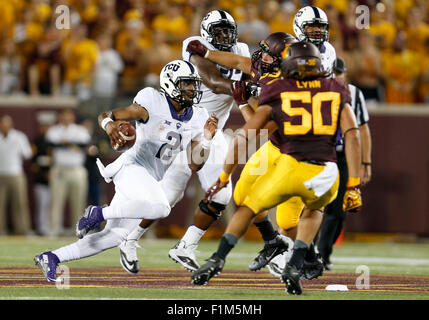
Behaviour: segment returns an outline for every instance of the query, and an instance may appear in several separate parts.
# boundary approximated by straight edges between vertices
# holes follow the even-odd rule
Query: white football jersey
[[[332,72],[333,70],[333,66],[336,59],[336,53],[335,49],[330,43],[325,41],[319,48],[321,55],[323,71],[327,71]]]
[[[205,108],[210,114],[215,113],[219,120],[218,125],[218,129],[223,129],[224,126],[229,116],[231,109],[235,103],[233,98],[231,95],[223,94],[216,94],[203,83],[201,86],[201,90],[203,91],[202,98],[198,106]],[[199,41],[210,50],[218,50],[203,37],[197,36],[186,38],[183,43],[182,52],[183,60],[190,61],[191,54],[186,49],[189,42],[195,40]],[[225,78],[237,81],[241,80],[243,72],[241,70],[233,69],[227,69],[219,65],[216,66],[221,72],[224,78]],[[238,42],[231,49],[230,51],[241,56],[250,57],[249,49],[247,44]]]
[[[178,114],[168,97],[164,93],[149,87],[139,91],[132,102],[143,107],[148,111],[149,117],[146,122],[140,120],[136,122],[136,141],[133,147],[125,152],[127,162],[135,162],[145,167],[150,174],[157,180],[161,180],[164,174],[179,152],[186,149],[191,140],[199,139],[198,136],[203,134],[205,122],[208,118],[208,112],[204,109],[193,106],[189,108],[182,114]]]

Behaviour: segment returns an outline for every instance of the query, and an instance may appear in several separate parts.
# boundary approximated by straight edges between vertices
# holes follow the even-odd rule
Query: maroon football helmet
[[[309,79],[319,77],[325,77],[330,74],[322,71],[321,55],[318,48],[310,42],[303,41],[291,44],[287,50],[286,58],[284,58],[281,64],[281,68],[285,77],[298,79],[299,80]]]
[[[291,44],[297,42],[296,38],[289,34],[284,32],[277,32],[271,34],[265,39],[261,41],[259,45],[260,49],[254,52],[252,56],[252,64],[258,64],[258,67],[260,74],[276,72],[280,69],[282,58],[281,54],[287,44]],[[274,63],[269,63],[262,61],[262,57],[263,53],[267,53],[274,59]]]

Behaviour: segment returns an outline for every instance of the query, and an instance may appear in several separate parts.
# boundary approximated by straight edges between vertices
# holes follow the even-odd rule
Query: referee
[[[330,261],[330,256],[333,250],[333,245],[341,233],[345,222],[346,213],[342,209],[343,201],[348,177],[348,173],[344,147],[344,138],[338,130],[336,146],[337,154],[337,162],[340,174],[340,183],[337,198],[326,207],[324,218],[321,227],[318,245],[318,249],[324,265],[325,270],[331,270],[333,266]],[[352,108],[355,114],[360,131],[362,150],[361,183],[363,186],[369,182],[371,178],[371,137],[368,124],[369,116],[364,97],[362,91],[354,85],[348,84],[352,100]],[[346,84],[346,68],[344,60],[338,57],[334,63],[334,71],[336,79],[345,84]]]

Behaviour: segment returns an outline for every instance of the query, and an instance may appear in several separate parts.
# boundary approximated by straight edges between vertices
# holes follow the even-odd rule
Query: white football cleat
[[[120,255],[120,262],[122,266],[128,273],[133,274],[137,274],[139,271],[139,261],[137,255],[137,248],[141,248],[138,244],[138,240],[125,240],[119,245]]]
[[[269,271],[273,276],[278,277],[280,278],[286,264],[285,259],[285,253],[282,253],[273,258],[268,264],[267,267]]]
[[[196,260],[195,253],[197,246],[196,244],[192,245],[187,245],[184,240],[180,240],[169,252],[169,257],[177,263],[180,263],[183,267],[189,271],[193,272],[200,268],[199,264]]]
[[[281,235],[284,240],[289,243],[288,249],[281,254],[280,254],[276,256],[268,263],[267,267],[269,271],[273,276],[278,277],[280,278],[283,271],[287,263],[290,259],[292,255],[294,242],[293,241],[293,240],[288,237]]]

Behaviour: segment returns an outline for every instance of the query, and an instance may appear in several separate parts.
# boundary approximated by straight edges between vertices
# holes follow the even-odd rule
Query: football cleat
[[[137,255],[137,248],[141,248],[138,244],[138,240],[125,240],[119,245],[120,255],[120,262],[124,270],[131,274],[137,274],[139,271],[139,261]]]
[[[34,259],[35,265],[39,267],[43,273],[48,282],[55,282],[57,278],[56,273],[58,265],[60,261],[56,255],[49,251],[43,253],[39,255],[36,255]]]
[[[304,262],[303,266],[301,270],[301,280],[310,280],[315,279],[322,275],[323,274],[324,266],[321,258],[318,257],[314,260],[310,261],[304,260]]]
[[[289,261],[291,254],[291,248],[288,249],[290,250],[288,250],[283,253],[278,255],[271,260],[267,265],[267,267],[269,271],[273,276],[278,277],[280,278],[283,271],[287,262]]]
[[[205,264],[193,273],[191,277],[191,283],[197,285],[206,285],[211,278],[220,274],[226,261],[218,257],[216,253],[213,253],[211,257],[207,259]]]
[[[91,205],[86,208],[84,213],[78,222],[76,226],[76,234],[79,239],[81,239],[90,231],[96,229],[100,227],[101,223],[104,219],[102,213],[102,207],[98,206],[93,206]]]
[[[267,265],[268,271],[269,269],[270,274],[276,277],[280,278],[284,268],[283,268],[279,265],[277,261],[272,261]]]
[[[264,267],[276,256],[282,253],[289,249],[289,244],[285,236],[281,235],[277,235],[274,243],[265,244],[264,248],[260,251],[256,258],[249,264],[249,270],[254,271],[259,270]]]
[[[334,266],[331,262],[329,258],[329,257],[325,259],[322,259],[323,263],[324,270],[329,271],[333,270]]]
[[[187,245],[184,240],[180,240],[169,252],[169,257],[177,263],[181,264],[185,269],[191,272],[196,271],[200,266],[196,260],[195,253],[197,246],[196,244],[192,245]]]
[[[302,288],[300,280],[300,275],[301,273],[295,266],[287,264],[281,276],[281,281],[286,284],[286,288],[285,291],[289,294],[299,295],[302,294]]]

